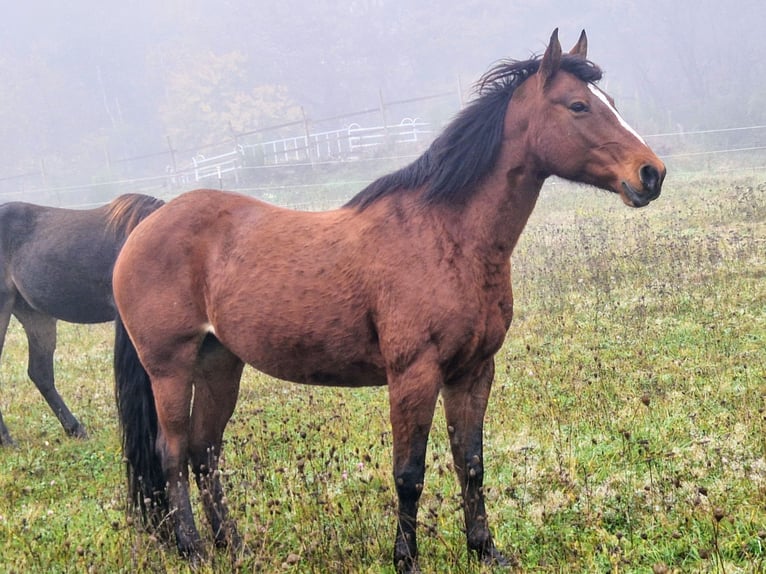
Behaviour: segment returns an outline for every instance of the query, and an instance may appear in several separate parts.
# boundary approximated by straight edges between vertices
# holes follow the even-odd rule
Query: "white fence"
[[[396,125],[367,127],[352,123],[341,129],[305,134],[262,142],[243,142],[219,153],[194,156],[186,167],[169,166],[147,177],[116,179],[61,186],[51,185],[43,170],[20,175],[0,176],[0,203],[16,200],[69,207],[83,207],[103,203],[123,192],[143,192],[167,198],[199,185],[222,187],[264,197],[283,205],[306,207],[331,188],[346,190],[349,196],[380,175],[407,163],[421,153],[441,128],[417,119],[406,118]],[[766,180],[766,125],[750,125],[687,131],[682,130],[644,135],[648,142],[668,165],[668,185],[674,178],[697,173],[757,174]],[[358,162],[353,182],[347,175],[339,177],[334,166],[347,165]],[[296,167],[302,173],[298,181],[295,176]],[[295,199],[301,193],[310,199]]]
[[[416,118],[404,118],[398,124],[365,127],[355,123],[341,129],[297,135],[263,142],[238,144],[232,151],[217,154],[209,157],[199,154],[192,158],[192,169],[195,183],[211,177],[221,181],[226,174],[235,173],[235,183],[239,180],[236,174],[237,170],[249,167],[279,166],[293,164],[357,160],[387,146],[401,151],[402,146],[410,145],[427,144],[432,138],[432,131],[429,124]]]

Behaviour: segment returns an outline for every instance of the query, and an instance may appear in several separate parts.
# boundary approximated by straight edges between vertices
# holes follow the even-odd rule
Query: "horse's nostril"
[[[645,189],[652,191],[658,191],[661,184],[661,176],[659,170],[651,164],[645,164],[640,169],[639,176],[640,174],[640,179]]]

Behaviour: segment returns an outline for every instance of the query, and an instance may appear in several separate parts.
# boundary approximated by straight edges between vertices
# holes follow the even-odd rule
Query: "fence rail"
[[[121,166],[136,163],[143,158],[151,158],[155,167],[138,176],[133,168],[126,177],[104,177],[99,181],[56,185],[57,177],[48,171],[44,161],[39,161],[39,170],[29,169],[22,173],[0,174],[0,203],[16,200],[71,207],[81,207],[105,203],[118,194],[130,191],[150,193],[166,198],[200,185],[222,187],[262,196],[273,202],[298,207],[317,203],[317,196],[329,188],[347,189],[348,196],[369,181],[359,181],[359,172],[369,174],[370,180],[410,161],[422,152],[442,126],[410,115],[394,123],[386,122],[391,110],[377,110],[381,121],[366,123],[358,116],[375,114],[376,109],[331,118],[335,122],[345,119],[348,123],[337,129],[313,130],[307,120],[286,123],[269,129],[279,130],[282,137],[265,138],[268,128],[239,134],[233,145],[210,147],[205,152],[187,155],[187,161],[168,143],[168,150],[112,162]],[[644,136],[668,165],[670,176],[700,171],[725,173],[735,171],[766,172],[766,124],[655,133]],[[347,166],[357,164],[357,170],[352,178],[345,175],[338,179],[336,166]],[[440,95],[401,101],[418,102],[447,95]],[[301,180],[294,179],[296,169],[303,175]]]
[[[278,166],[316,162],[353,161],[360,159],[364,154],[387,146],[399,148],[408,144],[416,145],[429,142],[432,131],[428,123],[418,119],[404,118],[398,124],[364,127],[357,123],[353,123],[341,129],[298,135],[257,143],[239,144],[231,151],[208,157],[200,153],[192,158],[191,170],[194,174],[194,182],[200,182],[209,178],[222,179],[224,175],[234,173],[236,183],[240,182],[237,171],[251,167]]]

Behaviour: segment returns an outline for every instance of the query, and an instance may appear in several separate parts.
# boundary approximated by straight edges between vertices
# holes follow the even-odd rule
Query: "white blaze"
[[[645,141],[622,117],[609,101],[605,94],[598,88],[589,82],[588,87],[593,94],[602,102],[606,105],[609,110],[615,115],[621,126],[633,135],[641,142],[646,145]]]

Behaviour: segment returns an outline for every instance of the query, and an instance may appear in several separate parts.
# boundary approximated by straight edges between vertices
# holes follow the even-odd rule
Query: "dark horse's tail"
[[[139,360],[138,355],[118,314],[115,321],[115,337],[114,364],[117,408],[122,432],[123,457],[126,462],[129,496],[129,511],[139,511],[144,526],[153,531],[164,534],[169,507],[166,492],[166,484],[156,446],[157,430],[157,415],[154,398],[148,374]]]

